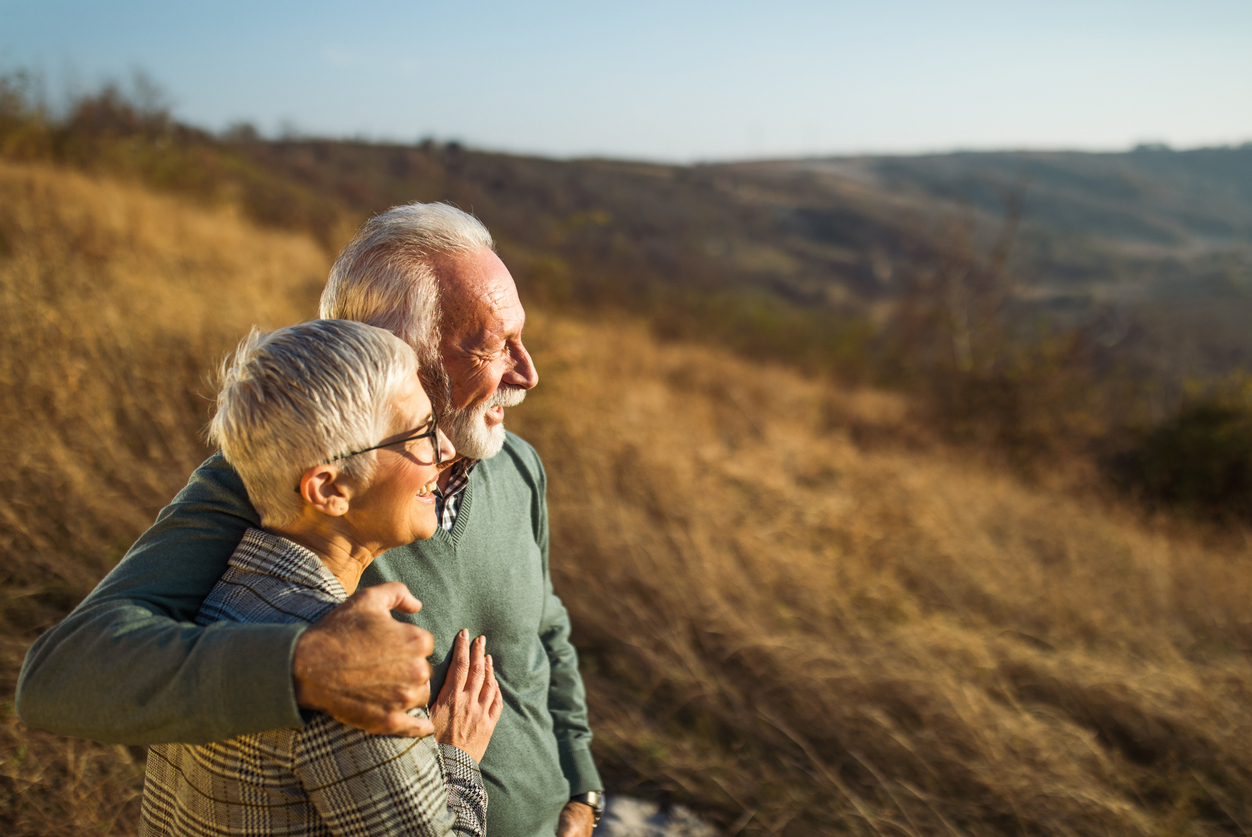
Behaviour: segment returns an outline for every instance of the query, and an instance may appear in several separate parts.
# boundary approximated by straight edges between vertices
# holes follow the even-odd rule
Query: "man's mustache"
[[[517,406],[523,402],[526,396],[527,390],[519,386],[501,384],[494,395],[486,403],[487,408],[499,406],[504,408]]]

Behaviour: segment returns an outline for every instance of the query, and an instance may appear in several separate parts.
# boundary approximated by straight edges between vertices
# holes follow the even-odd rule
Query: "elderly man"
[[[27,656],[17,692],[18,714],[31,726],[98,740],[125,743],[205,742],[307,723],[309,709],[373,733],[428,735],[432,726],[407,714],[442,684],[454,638],[461,629],[487,636],[505,706],[481,765],[491,809],[491,836],[589,835],[602,807],[602,784],[591,757],[585,695],[569,633],[569,619],[549,580],[545,473],[532,447],[503,429],[504,409],[519,403],[539,377],[521,339],[525,316],[510,273],[495,254],[491,236],[477,220],[449,206],[411,204],[375,217],[360,230],[333,267],[321,305],[321,316],[356,320],[390,330],[415,349],[439,420],[460,456],[440,477],[435,537],[385,552],[364,571],[361,591],[313,625],[190,624],[246,530],[259,522],[238,477],[218,454],[206,462],[119,564],[64,622],[39,638]],[[368,587],[399,580],[431,607],[393,619],[394,599]],[[458,707],[438,704],[431,709],[437,735]],[[426,664],[432,637],[435,669]]]

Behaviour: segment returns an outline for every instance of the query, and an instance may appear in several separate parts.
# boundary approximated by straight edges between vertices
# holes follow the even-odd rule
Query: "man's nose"
[[[539,378],[537,370],[530,355],[523,344],[518,342],[512,353],[514,363],[512,369],[501,378],[504,382],[527,389],[531,389],[537,385]]]

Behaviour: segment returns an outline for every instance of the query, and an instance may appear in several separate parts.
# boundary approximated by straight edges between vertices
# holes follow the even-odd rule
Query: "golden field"
[[[622,319],[575,320],[531,306],[527,337],[542,378],[526,405],[510,413],[511,427],[537,446],[549,470],[555,582],[574,618],[602,767],[611,790],[690,804],[729,834],[1243,834],[1252,828],[1252,728],[1249,724],[1252,572],[1245,530],[1217,532],[1143,514],[1083,486],[1081,463],[1058,462],[1053,472],[1027,484],[996,465],[992,456],[934,443],[901,396],[853,389],[702,346],[658,341],[643,323]],[[207,210],[133,186],[42,166],[0,162],[0,356],[2,475],[0,538],[6,559],[0,597],[0,666],[10,696],[25,647],[89,590],[207,453],[198,434],[209,413],[209,372],[252,323],[279,326],[310,317],[331,256],[305,236],[261,230],[228,210]],[[10,699],[0,725],[0,824],[8,835],[132,834],[142,779],[142,751],[77,741],[28,730],[14,717]]]

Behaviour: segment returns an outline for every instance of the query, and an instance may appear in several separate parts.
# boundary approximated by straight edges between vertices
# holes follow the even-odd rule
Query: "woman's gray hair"
[[[346,246],[334,264],[320,302],[320,317],[356,320],[388,330],[413,347],[428,374],[439,367],[439,333],[442,310],[435,265],[443,257],[494,248],[492,236],[478,219],[452,206],[439,203],[413,203],[394,208],[367,221]]]
[[[283,526],[297,519],[304,503],[294,489],[307,469],[347,453],[378,444],[391,431],[396,397],[419,371],[413,349],[387,331],[352,321],[323,319],[264,333],[254,328],[222,366],[216,413],[208,426],[208,435],[241,477],[250,499],[265,526]],[[344,458],[335,463],[340,473],[363,485],[372,477],[377,451]]]

